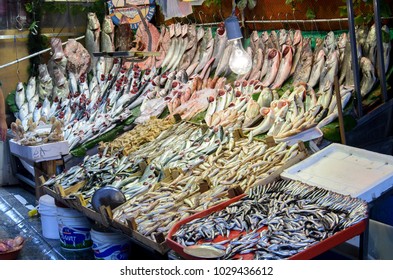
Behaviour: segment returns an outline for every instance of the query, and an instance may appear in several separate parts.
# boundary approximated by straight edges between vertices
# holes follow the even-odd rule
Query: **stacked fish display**
[[[39,64],[39,77],[30,77],[28,85],[25,91],[22,83],[18,83],[15,99],[19,111],[16,115],[28,130],[27,124],[30,119],[37,123],[43,116],[47,119],[54,117],[64,122],[64,138],[69,142],[70,150],[83,143],[91,140],[109,131],[119,123],[129,118],[132,114],[131,110],[139,106],[149,88],[151,79],[155,74],[155,70],[148,69],[142,73],[141,69],[136,65],[131,65],[118,59],[109,59],[102,57],[92,60],[91,51],[97,51],[97,37],[100,32],[99,23],[94,13],[88,15],[89,22],[86,37],[87,50],[79,43],[74,40],[69,40],[63,50],[61,40],[57,38],[52,38],[51,43],[53,55],[48,64]],[[113,24],[110,17],[106,17],[103,24],[104,26],[101,37],[102,49],[106,51],[113,51]],[[88,80],[88,73],[93,73],[92,78]]]
[[[106,147],[109,147],[108,152],[112,154],[118,151],[122,151],[123,155],[128,155],[135,151],[139,149],[140,146],[146,143],[153,141],[161,132],[170,128],[174,124],[174,120],[170,119],[164,119],[152,118],[145,123],[136,125],[135,128],[121,135],[114,140],[106,143],[100,142],[99,150],[105,150]]]
[[[171,168],[179,168],[182,172],[186,172],[204,161],[207,156],[229,141],[227,135],[221,130],[218,131],[210,130],[205,131],[200,128],[195,128],[193,124],[181,123],[170,128],[164,131],[154,140],[141,146],[139,149],[131,153],[127,157],[123,155],[121,150],[109,154],[109,146],[107,146],[103,152],[92,156],[86,156],[81,164],[74,167],[46,181],[44,185],[54,190],[57,185],[61,185],[63,189],[67,192],[71,189],[73,194],[80,193],[84,199],[88,202],[96,189],[106,185],[111,185],[117,188],[124,193],[127,199],[129,199],[138,194],[146,191],[159,181],[164,177],[164,169]],[[77,183],[78,188],[74,189]],[[145,164],[145,168],[140,167]]]
[[[13,140],[19,144],[25,146],[33,146],[40,145],[48,143],[56,142],[64,140],[62,123],[54,118],[52,118],[49,125],[43,122],[39,122],[38,126],[34,123],[28,123],[28,129],[26,132],[23,125],[18,118],[14,123],[11,123],[11,129],[13,133]]]
[[[261,186],[255,187],[249,191],[248,195],[220,210],[195,219],[181,225],[171,238],[176,242],[181,245],[184,251],[191,252],[196,256],[198,250],[211,251],[218,254],[221,259],[286,259],[309,248],[313,245],[367,218],[367,203],[361,200],[308,185],[301,182],[284,180]]]
[[[331,31],[322,39],[316,38],[315,49],[311,48],[311,39],[303,37],[302,32],[284,29],[251,33],[247,50],[253,58],[253,69],[243,76],[234,76],[228,65],[232,45],[227,39],[225,27],[221,22],[214,35],[211,27],[177,23],[159,30],[150,23],[146,31],[144,26],[137,30],[134,50],[146,50],[149,43],[147,31],[151,34],[151,50],[161,54],[141,62],[132,63],[116,58],[93,57],[94,52],[111,52],[115,50],[114,25],[108,15],[101,25],[94,13],[89,13],[86,34],[86,48],[74,40],[69,40],[63,50],[61,40],[53,37],[51,44],[53,55],[48,64],[39,65],[39,77],[31,77],[25,90],[22,83],[18,83],[15,98],[19,111],[16,116],[20,119],[26,130],[29,118],[36,122],[43,116],[47,119],[53,116],[64,121],[64,138],[69,141],[70,150],[109,131],[125,120],[133,116],[135,123],[144,123],[152,117],[158,117],[168,109],[171,116],[179,115],[183,120],[191,120],[199,114],[205,114],[205,121],[208,126],[240,128],[251,138],[265,133],[278,139],[284,139],[314,127],[322,127],[335,119],[338,114],[332,85],[335,76],[339,77],[343,108],[347,104],[353,92],[353,75],[351,67],[351,55],[348,35],[344,32],[338,37]],[[356,34],[359,45],[359,60],[362,71],[361,80],[361,95],[366,96],[377,84],[376,64],[375,25],[368,30],[358,26]],[[385,71],[389,68],[391,42],[389,36],[384,36],[384,53]],[[289,92],[280,92],[281,87],[289,82],[293,85]],[[389,34],[388,26],[383,26],[383,34]]]
[[[239,187],[246,192],[258,182],[267,178],[276,170],[281,167],[299,154],[299,145],[288,146],[284,143],[268,148],[264,143],[255,141],[251,143],[245,138],[236,140],[230,135],[229,142],[211,154],[201,163],[185,173],[181,173],[173,180],[166,178],[143,195],[137,196],[115,209],[112,219],[127,225],[127,220],[134,219],[136,224],[136,231],[155,241],[154,234],[161,233],[166,236],[170,228],[178,221],[185,218],[194,213],[200,212],[229,199],[228,192],[231,188]],[[207,183],[208,189],[203,188]]]

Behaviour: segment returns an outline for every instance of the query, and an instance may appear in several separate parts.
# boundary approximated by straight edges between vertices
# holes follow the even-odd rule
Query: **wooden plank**
[[[39,177],[44,177],[44,179],[47,179],[54,175],[56,175],[56,170],[58,166],[64,166],[64,161],[62,160],[50,160],[52,161],[35,162],[34,164],[35,178],[35,193],[37,201],[38,201],[41,196],[45,194],[42,188],[42,181]]]

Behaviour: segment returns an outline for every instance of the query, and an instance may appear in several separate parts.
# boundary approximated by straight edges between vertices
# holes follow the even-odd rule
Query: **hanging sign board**
[[[138,29],[139,24],[142,20],[138,13],[136,9],[129,5],[137,6],[140,10],[142,14],[145,18],[145,20],[150,21],[154,15],[156,7],[155,4],[155,0],[113,0],[111,1],[107,1],[108,8],[109,14],[112,18],[115,25],[119,25],[121,23],[125,23],[125,22],[130,24],[132,29]]]

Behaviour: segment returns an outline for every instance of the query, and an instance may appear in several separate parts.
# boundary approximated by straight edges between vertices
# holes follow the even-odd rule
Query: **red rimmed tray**
[[[311,259],[360,234],[364,232],[366,228],[368,219],[364,219],[358,223],[346,229],[336,233],[330,237],[311,246],[307,249],[292,256],[287,259],[294,260],[304,260]],[[181,226],[193,220],[207,216],[212,213],[222,210],[222,209],[246,196],[245,193],[206,210],[195,214],[180,221],[173,226],[167,235],[166,242],[169,247],[185,259],[190,260],[197,260],[202,258],[195,257],[188,254],[183,251],[185,247],[173,240],[172,237]],[[233,230],[229,236],[230,239],[238,236],[241,232]],[[245,254],[241,256],[243,260],[253,259],[253,254]],[[219,237],[214,238],[213,242],[221,241],[225,238]]]

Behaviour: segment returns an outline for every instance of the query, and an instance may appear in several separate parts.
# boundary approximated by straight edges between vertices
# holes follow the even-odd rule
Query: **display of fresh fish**
[[[100,42],[101,52],[114,52],[115,50],[114,33],[114,25],[111,16],[107,15],[104,19],[102,24],[102,28]],[[113,64],[113,58],[105,58],[105,73],[103,73],[107,76],[112,68]]]
[[[387,25],[383,25],[385,26],[382,26],[382,38],[383,52],[383,56],[385,69],[385,73],[388,71],[389,67],[390,60],[391,44],[390,31]]]
[[[360,50],[363,54],[367,54],[368,52],[366,44],[367,38],[368,32],[369,34],[369,29],[367,25],[359,25],[355,26],[355,32],[356,40],[359,44],[361,48]]]
[[[259,79],[262,66],[263,66],[264,59],[263,58],[263,50],[259,48],[257,48],[257,49],[254,53],[252,65],[253,65],[252,69],[248,74],[251,80],[254,79]]]
[[[335,32],[331,31],[325,36],[324,41],[324,43],[323,48],[325,52],[326,55],[329,55],[332,51],[336,50],[337,44],[334,33]]]
[[[105,58],[101,56],[97,59],[97,63],[95,67],[95,75],[101,88],[102,89],[106,81],[106,75],[105,73],[107,72],[106,67],[107,63],[106,62],[106,58]]]
[[[212,65],[212,70],[216,69],[225,50],[228,44],[228,41],[226,31],[224,27],[220,27],[222,28],[218,28],[214,39],[215,40],[214,45],[212,57],[216,58],[215,59]]]
[[[376,66],[377,58],[376,60],[377,54],[377,50],[376,35],[375,24],[373,24],[368,32],[365,44],[365,51],[364,56],[368,58],[374,66],[375,64]]]
[[[25,102],[26,101],[25,90],[24,86],[22,82],[18,82],[16,89],[15,96],[15,102],[19,110],[22,106]]]
[[[285,44],[286,44],[288,35],[288,31],[285,29],[280,29],[279,32],[278,37],[279,45],[282,46]],[[282,51],[281,47],[280,50]]]
[[[194,71],[195,74],[197,74],[204,68],[206,64],[210,59],[213,53],[214,47],[214,39],[212,33],[212,29],[208,28],[205,32],[204,36],[201,41],[199,46],[198,47],[196,55],[196,61],[194,58],[193,62],[198,62],[198,65]]]
[[[193,24],[189,26],[188,31],[187,37],[188,39],[188,43],[186,47],[185,52],[181,58],[180,57],[180,61],[178,64],[179,70],[183,69],[187,69],[191,64],[191,62],[193,59],[197,50],[198,45],[197,36],[196,26]]]
[[[339,62],[339,55],[337,50],[335,51],[330,52],[325,62],[324,67],[323,67],[320,75],[320,79],[319,83],[321,87],[324,87],[328,81],[333,84],[334,80],[334,79],[338,72]]]
[[[274,110],[270,108],[261,108],[261,113],[264,117],[260,124],[255,127],[244,129],[242,130],[246,131],[250,131],[249,134],[249,140],[252,140],[254,136],[265,133],[272,127],[275,121]]]
[[[343,61],[340,68],[339,81],[340,85],[344,84],[348,86],[353,86],[354,84],[354,79],[352,65],[351,48],[349,40],[348,40],[346,44],[346,46],[344,50],[344,56]]]
[[[35,76],[31,76],[29,79],[26,89],[26,101],[28,101],[36,95],[36,78]]]
[[[38,107],[38,106],[34,109],[33,116],[33,120],[36,124],[41,118],[41,106]]]
[[[269,38],[271,46],[270,44],[269,48],[274,48],[278,50],[282,49],[280,47],[280,45],[278,35],[276,31],[274,30],[273,29],[270,33]]]
[[[33,113],[39,101],[39,97],[38,95],[34,95],[29,101],[28,99],[28,111],[29,113]]]
[[[281,58],[281,53],[279,50],[275,49],[270,49],[267,54],[268,58],[267,72],[263,80],[262,81],[262,86],[267,87],[265,86],[270,86],[274,81],[278,72],[280,64]]]
[[[306,84],[309,79],[309,75],[310,77],[311,70],[313,63],[313,54],[312,52],[309,38],[303,40],[303,47],[302,52],[299,63],[298,64],[294,73],[294,77],[293,82],[295,85],[302,82]]]
[[[225,76],[229,68],[229,61],[232,51],[233,45],[228,43],[221,58],[217,66],[214,76],[217,77],[223,75]]]
[[[289,76],[292,65],[293,54],[293,50],[291,46],[286,45],[282,45],[282,55],[278,72],[275,79],[274,83],[270,86],[272,89],[276,89],[281,87],[288,77]]]
[[[151,51],[157,51],[159,43],[160,35],[160,34],[157,28],[152,23],[148,22],[147,21],[146,26],[143,24],[139,24],[135,37],[136,48],[132,48],[141,51],[148,51],[149,49],[149,42]],[[137,63],[138,67],[142,69],[143,70],[149,69],[149,68],[153,67],[154,60],[151,56],[149,58],[141,62]],[[150,33],[150,37],[149,38],[148,32]],[[146,30],[147,26],[148,30]]]
[[[18,114],[18,118],[22,121],[24,121],[27,117],[29,113],[28,107],[28,103],[24,103],[20,108]]]
[[[343,32],[345,33],[340,34],[340,35],[337,42],[337,48],[339,52],[339,61],[340,65],[342,64],[344,60],[345,50],[348,39],[347,33]],[[316,60],[316,57],[314,57],[314,60]]]
[[[259,40],[260,38],[257,30],[253,30],[250,36],[250,43],[249,43],[252,50],[252,54],[255,54],[257,50],[259,47]]]
[[[300,60],[303,50],[303,39],[302,34],[300,30],[296,30],[294,35],[294,39],[293,44],[294,50],[293,61],[290,73],[290,75],[291,77],[294,73]]]
[[[319,82],[323,67],[324,67],[325,63],[325,52],[321,49],[319,52],[318,56],[315,59],[312,68],[309,80],[308,80],[307,84],[312,87],[315,87]]]
[[[85,36],[86,48],[89,52],[91,61],[91,66],[90,64],[91,69],[94,69],[94,67],[97,63],[97,57],[93,57],[93,53],[98,52],[100,52],[100,44],[101,26],[96,14],[90,11],[87,15],[87,22],[88,20]]]
[[[360,66],[362,74],[362,77],[360,83],[361,96],[365,96],[371,91],[375,84],[377,79],[375,73],[374,66],[371,61],[367,58],[366,57],[362,57],[360,61]]]

